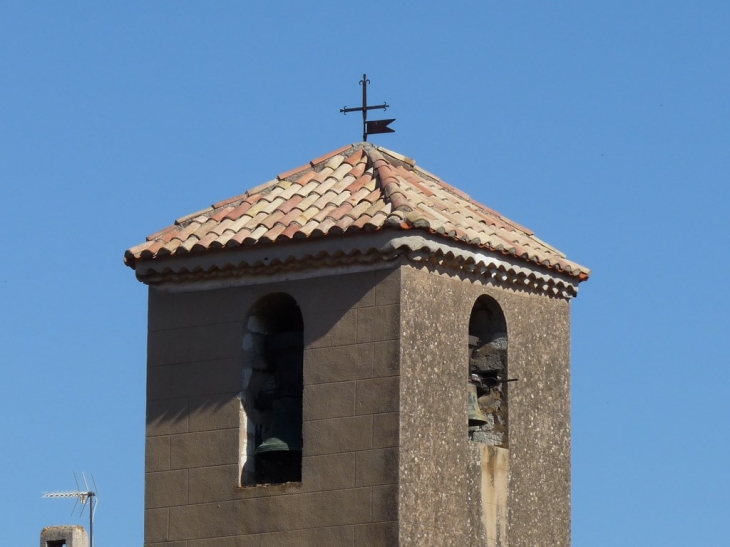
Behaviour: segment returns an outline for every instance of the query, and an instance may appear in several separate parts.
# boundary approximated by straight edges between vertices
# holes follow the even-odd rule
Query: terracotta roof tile
[[[326,235],[329,231],[336,223],[331,217],[328,217],[318,224],[312,232],[312,236],[318,237]]]
[[[351,217],[355,219],[359,218],[368,208],[372,206],[372,204],[365,200],[358,200],[354,206],[346,215]]]
[[[244,240],[251,234],[251,230],[249,228],[243,227],[233,236],[229,242],[234,242],[240,244],[238,245],[243,245]]]
[[[368,174],[364,174],[359,177],[353,182],[348,186],[345,189],[346,192],[354,193],[358,191],[365,186],[371,181],[372,177]]]
[[[236,233],[230,230],[227,230],[216,239],[210,246],[211,249],[220,248],[224,247],[235,234]]]
[[[341,154],[332,155],[325,165],[329,168],[335,170],[344,162],[345,156]]]
[[[359,229],[363,229],[366,224],[372,220],[372,216],[365,213],[363,213],[350,225],[354,228]]]
[[[269,242],[274,242],[279,235],[285,230],[286,226],[282,224],[277,224],[266,232],[262,238],[262,240],[265,240]]]
[[[342,233],[353,223],[354,219],[352,216],[346,215],[339,219],[335,225],[332,229],[334,233]]]
[[[271,204],[268,198],[263,198],[259,200],[246,211],[245,215],[253,218],[257,215],[263,210]]]
[[[332,157],[342,153],[352,148],[352,145],[348,145],[342,147],[338,149],[323,155],[315,159],[311,160],[310,164],[314,167],[318,166],[317,165],[326,161]]]
[[[229,219],[225,219],[219,223],[210,230],[210,232],[214,233],[218,236],[222,235],[234,222],[233,220]]]
[[[281,234],[281,238],[290,239],[294,238],[294,234],[300,230],[301,226],[295,222],[291,222]]]
[[[303,238],[308,237],[319,224],[319,222],[315,220],[310,220],[303,225],[298,232],[294,234],[294,238]]]
[[[285,215],[280,211],[274,211],[273,213],[269,214],[266,218],[262,220],[261,224],[269,229],[272,229],[278,220]]]
[[[347,214],[353,209],[353,204],[346,202],[343,203],[332,212],[332,218],[338,220]]]
[[[225,217],[233,220],[237,220],[253,206],[255,202],[251,199],[247,199],[242,202],[235,208],[226,215]],[[257,202],[261,197],[260,195],[255,197]]]
[[[320,183],[313,193],[320,194],[318,195],[323,196],[328,193],[333,186],[339,181],[332,177],[328,177],[327,179]]]
[[[361,162],[364,153],[362,149],[359,149],[353,153],[347,158],[346,158],[345,162],[348,163],[354,167],[354,166],[359,163],[363,163],[365,162]]]
[[[173,226],[169,226],[150,235],[146,237],[146,241],[153,241],[160,238],[170,237],[170,233],[176,228],[174,224]]]
[[[301,185],[299,186],[304,186],[310,182],[311,180],[317,173],[315,170],[312,169],[304,173],[299,177],[296,180],[296,184]]]
[[[264,213],[268,215],[273,214],[277,210],[278,206],[284,203],[284,198],[278,196],[272,200],[268,205],[261,210],[261,213]]]
[[[279,181],[283,181],[296,174],[309,168],[310,167],[308,164],[290,170],[280,174],[276,176]]]
[[[540,240],[529,230],[474,200],[468,195],[421,168],[410,158],[368,143],[358,143],[336,150],[295,169],[279,174],[276,178],[241,195],[217,202],[211,207],[177,219],[174,225],[149,236],[146,242],[127,251],[124,261],[133,268],[136,261],[193,253],[221,252],[244,245],[271,244],[314,237],[332,237],[361,230],[408,229],[424,230],[432,234],[486,250],[515,256],[527,262],[566,273],[582,280],[588,278],[589,270],[565,258],[563,254]]]
[[[314,207],[308,207],[296,218],[293,220],[300,226],[305,226],[310,220],[315,215],[321,211]]]
[[[330,216],[332,212],[336,209],[336,205],[329,203],[310,219],[314,221],[322,222]]]
[[[192,235],[181,243],[177,249],[177,253],[184,253],[182,254],[188,253],[199,240],[196,236]]]
[[[260,194],[264,196],[279,182],[276,178],[272,180],[257,186],[247,191],[245,195],[253,195]]]
[[[277,193],[277,197],[281,198],[285,201],[292,199],[296,195],[298,195],[302,188],[301,186],[295,183],[290,183],[290,187],[285,189],[281,193]]]
[[[256,243],[268,230],[267,226],[260,225],[247,237],[245,238],[243,243],[246,245],[252,245]]]

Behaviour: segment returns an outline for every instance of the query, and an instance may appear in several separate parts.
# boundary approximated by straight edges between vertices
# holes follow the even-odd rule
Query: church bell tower
[[[570,301],[590,272],[522,227],[416,165],[414,160],[364,141],[338,149],[242,194],[185,217],[125,253],[125,262],[149,288],[145,516],[146,547],[313,547],[570,546]]]

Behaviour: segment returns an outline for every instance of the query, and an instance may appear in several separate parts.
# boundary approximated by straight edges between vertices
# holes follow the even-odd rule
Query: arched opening
[[[276,484],[301,481],[302,447],[303,339],[303,323],[300,308],[292,297],[283,293],[275,293],[263,297],[253,305],[248,316],[247,327],[243,342],[244,350],[243,389],[241,393],[242,412],[241,421],[241,485]]]
[[[469,371],[468,390],[469,420],[468,435],[471,440],[485,444],[504,448],[508,448],[508,340],[506,320],[500,306],[493,298],[483,295],[477,299],[472,309],[469,324]]]

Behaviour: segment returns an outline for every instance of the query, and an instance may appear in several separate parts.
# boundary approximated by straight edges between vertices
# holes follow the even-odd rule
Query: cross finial
[[[361,111],[363,119],[363,140],[367,141],[368,134],[388,133],[395,131],[387,126],[396,119],[379,120],[367,121],[367,110],[381,109],[386,110],[389,105],[385,102],[381,105],[367,105],[367,86],[370,82],[365,73],[362,78],[359,83],[362,87],[362,106],[351,108],[345,107],[339,110],[344,114],[351,112]]]

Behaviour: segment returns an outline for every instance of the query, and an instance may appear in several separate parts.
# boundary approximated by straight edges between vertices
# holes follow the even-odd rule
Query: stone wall
[[[397,504],[399,408],[400,269],[212,290],[168,293],[150,288],[148,351],[145,544],[150,547],[317,546],[380,547],[397,545]],[[246,418],[239,397],[245,363],[243,345],[246,317],[253,304],[265,295],[286,292],[300,304],[304,328],[303,450],[301,483],[240,487],[242,421]]]
[[[401,306],[401,431],[400,448],[399,534],[401,547],[483,546],[538,547],[566,547],[570,545],[570,468],[569,303],[565,300],[484,285],[480,280],[406,266],[403,270]],[[509,386],[509,450],[494,448],[468,440],[466,384],[469,372],[468,320],[478,296],[489,295],[497,301],[505,315],[509,339],[509,376],[520,379]],[[486,491],[485,479],[497,488]]]
[[[150,289],[145,541],[148,547],[234,547],[245,546],[410,547],[568,547],[570,543],[570,435],[569,304],[566,300],[486,285],[481,280],[403,264],[397,269],[204,291],[168,293]],[[250,308],[266,294],[286,292],[300,305],[304,328],[304,365],[302,482],[263,486],[240,486],[245,413],[239,397],[246,360],[243,344]],[[482,294],[495,299],[504,314],[509,346],[509,376],[520,380],[509,384],[508,448],[469,441],[466,389],[469,374],[469,320],[475,303]]]

